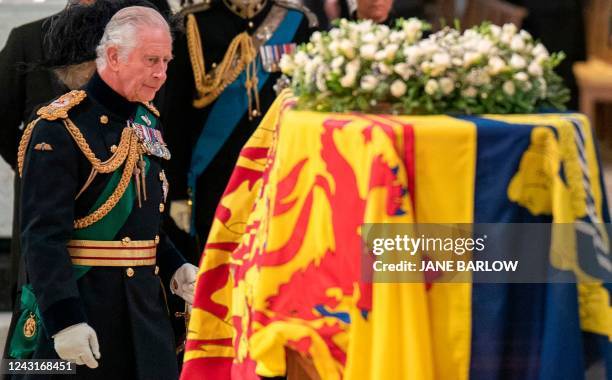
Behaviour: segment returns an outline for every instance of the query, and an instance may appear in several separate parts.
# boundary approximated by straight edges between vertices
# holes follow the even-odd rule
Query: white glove
[[[189,305],[193,304],[196,280],[198,271],[198,267],[188,263],[184,263],[179,269],[178,268],[172,277],[170,287],[172,293],[184,299]]]
[[[174,221],[178,228],[188,233],[190,232],[191,220],[191,206],[188,200],[176,200],[170,202],[170,216]]]
[[[80,323],[68,327],[62,330],[53,336],[55,350],[61,359],[69,361],[80,365],[84,364],[93,369],[98,367],[98,363],[95,359],[100,359],[99,345],[96,333],[87,323]]]

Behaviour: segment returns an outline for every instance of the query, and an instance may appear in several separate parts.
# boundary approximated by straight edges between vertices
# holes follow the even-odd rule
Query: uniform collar
[[[92,97],[111,112],[122,118],[127,119],[131,117],[135,112],[139,104],[139,103],[129,101],[120,95],[104,82],[97,72],[96,72],[85,87],[87,94]]]
[[[263,11],[268,3],[271,1],[267,0],[223,0],[223,2],[227,8],[240,17],[244,19],[252,19]]]

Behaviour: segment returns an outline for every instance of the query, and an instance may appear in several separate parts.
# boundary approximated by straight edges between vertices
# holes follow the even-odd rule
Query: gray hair
[[[120,60],[125,61],[132,50],[138,43],[138,32],[144,27],[149,27],[166,29],[170,35],[170,29],[168,24],[161,14],[152,8],[140,6],[131,6],[119,10],[110,20],[106,26],[102,37],[96,49],[96,65],[99,69],[103,69],[107,64],[106,52],[109,47],[114,46],[118,48]]]

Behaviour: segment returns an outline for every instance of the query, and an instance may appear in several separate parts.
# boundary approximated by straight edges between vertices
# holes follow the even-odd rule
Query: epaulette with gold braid
[[[152,113],[157,117],[160,117],[160,113],[154,105],[150,102],[142,102],[143,105]]]
[[[189,14],[196,13],[207,10],[211,8],[211,0],[199,0],[195,1],[189,1],[179,12],[179,18],[182,19]]]
[[[49,121],[53,121],[59,119],[64,119],[68,118],[68,111],[83,101],[87,95],[84,90],[74,90],[63,95],[48,105],[41,108],[37,111],[37,115],[41,118]]]

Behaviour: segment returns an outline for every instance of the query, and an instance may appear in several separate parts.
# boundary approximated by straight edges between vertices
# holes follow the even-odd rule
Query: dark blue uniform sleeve
[[[86,321],[85,315],[79,296],[76,280],[73,275],[72,264],[66,246],[72,235],[73,227],[75,198],[78,188],[78,148],[61,122],[48,122],[41,119],[35,127],[25,158],[22,181],[21,211],[22,245],[29,282],[32,284],[40,309],[47,334],[51,336],[71,325]]]
[[[170,281],[176,270],[188,261],[184,258],[174,245],[168,236],[162,230],[160,233],[160,240],[157,251],[157,260],[160,271],[160,277],[165,285],[169,290]]]

